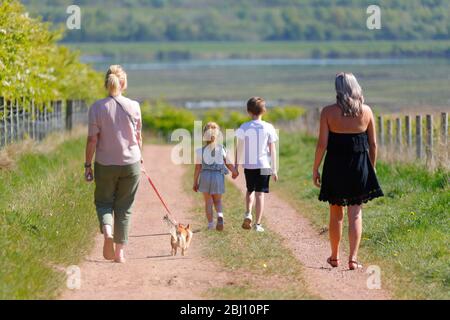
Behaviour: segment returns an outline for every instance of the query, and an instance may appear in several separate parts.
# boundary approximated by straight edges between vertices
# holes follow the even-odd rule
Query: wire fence
[[[6,100],[0,96],[0,148],[29,138],[39,141],[43,140],[48,134],[58,131],[69,130],[78,125],[87,123],[88,112],[88,108],[84,100],[51,101],[46,103],[38,104],[24,99]]]

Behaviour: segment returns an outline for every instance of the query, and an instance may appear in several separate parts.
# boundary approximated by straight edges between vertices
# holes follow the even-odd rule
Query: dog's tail
[[[171,235],[175,238],[177,238],[176,229],[176,222],[170,219],[171,218],[167,215],[165,215],[163,219],[167,224],[169,227],[169,231]]]

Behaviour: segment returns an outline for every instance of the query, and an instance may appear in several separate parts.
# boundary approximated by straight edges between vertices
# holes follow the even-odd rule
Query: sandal
[[[349,262],[349,269],[352,270],[362,269],[363,267],[364,266],[357,261],[351,260]],[[355,265],[357,266],[354,266]]]
[[[224,221],[223,217],[218,217],[217,219],[216,230],[219,231],[223,231],[224,227]]]
[[[339,259],[332,259],[330,256],[327,260],[327,263],[333,267],[334,268],[338,267],[339,265]]]

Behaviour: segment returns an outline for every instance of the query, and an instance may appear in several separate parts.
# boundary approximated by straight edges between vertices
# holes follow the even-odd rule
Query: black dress
[[[330,202],[330,204],[343,206],[356,205],[360,205],[376,198],[384,195],[380,187],[373,167],[370,161],[369,152],[368,136],[366,132],[355,134],[346,134],[329,132],[327,152],[323,168],[320,194],[318,200]]]

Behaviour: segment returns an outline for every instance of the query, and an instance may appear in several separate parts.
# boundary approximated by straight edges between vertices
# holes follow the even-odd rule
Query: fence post
[[[74,101],[72,100],[67,100],[66,103],[66,130],[68,130],[68,131],[72,130],[73,124],[73,117],[72,119],[73,113],[73,109]]]
[[[378,116],[378,142],[380,146],[384,146],[385,143],[384,138],[384,123],[382,115]]]
[[[406,142],[408,149],[411,147],[412,143],[412,134],[411,119],[409,115],[407,116],[405,116],[405,124]]]
[[[427,162],[433,160],[433,116],[431,115],[426,115],[426,119],[427,139],[427,144],[426,148]]]
[[[36,118],[35,109],[34,100],[31,100],[31,134],[33,139],[36,139]]]
[[[390,119],[388,119],[387,122],[387,142],[388,146],[392,146],[393,142],[392,140],[393,136],[392,124],[392,120]]]
[[[441,144],[445,146],[447,145],[448,141],[448,113],[444,112],[441,115]]]
[[[396,144],[397,150],[400,150],[402,146],[402,131],[401,118],[397,118],[396,121]]]
[[[5,124],[6,112],[4,104],[4,98],[0,96],[0,110],[2,113],[1,123],[0,140],[0,146],[3,146],[4,144],[5,128]]]
[[[421,159],[423,155],[422,154],[422,117],[421,115],[417,115],[416,118],[416,155],[418,159]]]

